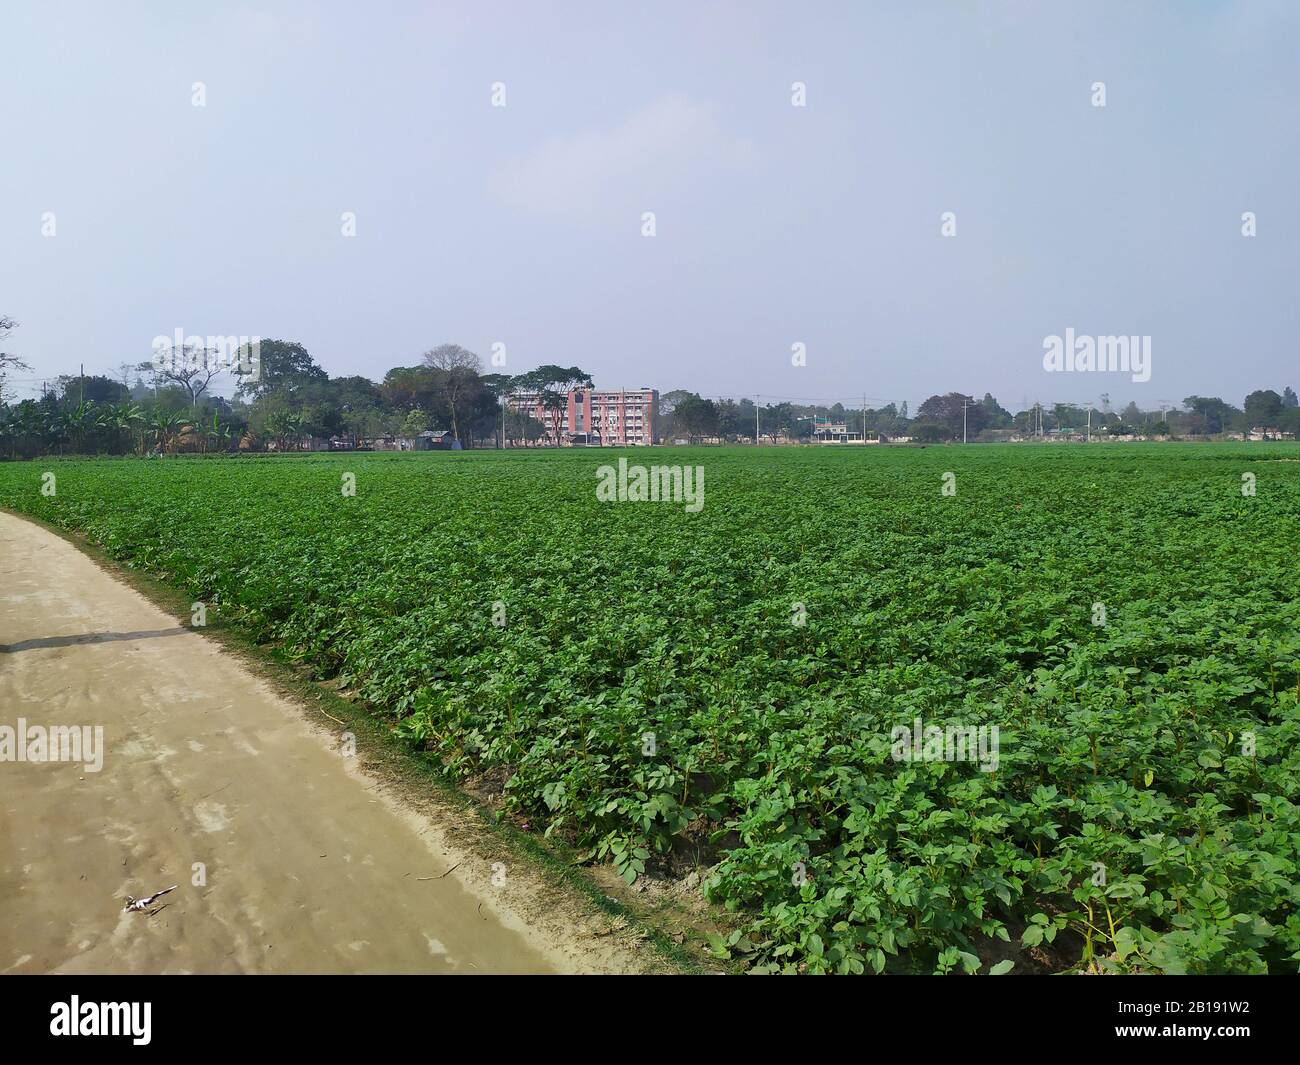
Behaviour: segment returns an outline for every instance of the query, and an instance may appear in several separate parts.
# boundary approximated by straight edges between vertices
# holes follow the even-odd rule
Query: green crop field
[[[704,507],[692,514],[679,502],[601,502],[596,471],[619,453],[589,450],[146,460],[54,460],[0,464],[0,505],[88,535],[115,558],[156,575],[363,698],[411,744],[435,753],[453,777],[503,780],[506,811],[633,878],[679,875],[699,861],[707,897],[735,912],[738,931],[711,948],[763,971],[1036,971],[1295,972],[1300,955],[1300,756],[1300,449],[1291,444],[887,449],[663,449],[623,453],[631,463],[704,467]],[[979,757],[963,757],[961,736],[979,734]],[[54,473],[55,495],[42,495],[42,474]]]

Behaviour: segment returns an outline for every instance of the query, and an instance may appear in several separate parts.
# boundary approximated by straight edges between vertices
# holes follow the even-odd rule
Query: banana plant
[[[278,410],[271,413],[266,420],[266,429],[276,441],[277,450],[285,450],[288,444],[295,443],[302,433],[304,422],[303,414],[282,410]]]
[[[234,431],[229,424],[221,421],[219,413],[214,410],[211,423],[205,430],[205,435],[211,446],[223,451],[229,450],[229,446],[234,437]]]
[[[184,417],[178,412],[170,412],[155,407],[149,425],[149,430],[155,441],[156,445],[160,451],[171,451],[175,437],[186,424]]]
[[[104,427],[104,412],[98,409],[93,401],[83,401],[75,407],[65,410],[62,416],[67,435],[74,445],[74,451],[82,454],[86,451],[88,438]]]
[[[111,428],[129,441],[137,429],[145,423],[145,412],[138,404],[129,401],[109,406],[105,413],[105,420],[107,427]]]

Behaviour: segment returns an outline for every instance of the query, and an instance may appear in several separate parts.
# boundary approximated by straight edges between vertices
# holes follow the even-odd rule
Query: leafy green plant
[[[1074,449],[709,449],[705,509],[598,503],[594,470],[610,452],[317,455],[152,462],[125,460],[0,463],[0,504],[87,534],[123,563],[150,571],[362,699],[459,781],[491,780],[503,813],[565,839],[630,881],[679,869],[687,853],[708,863],[702,890],[744,925],[714,951],[764,972],[1019,972],[1061,969],[1130,972],[1296,972],[1300,952],[1300,565],[1300,469],[1294,445],[1171,445]],[[1001,755],[995,772],[967,762],[895,761],[889,733],[916,719],[999,727]],[[1267,472],[1250,501],[1227,490],[1245,458]],[[654,462],[698,462],[700,451],[654,451]],[[939,474],[957,468],[961,493],[940,498]],[[58,496],[39,494],[42,470],[58,472]],[[356,473],[356,497],[339,496],[340,472]],[[804,604],[806,624],[792,624],[791,603]]]

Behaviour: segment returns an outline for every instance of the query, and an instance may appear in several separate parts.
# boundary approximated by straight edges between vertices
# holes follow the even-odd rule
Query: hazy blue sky
[[[992,392],[1015,410],[1026,400],[1179,400],[1189,393],[1220,394],[1237,404],[1250,387],[1300,386],[1297,297],[1300,3],[653,3],[74,3],[5,1],[0,12],[0,309],[23,324],[6,345],[47,376],[145,359],[156,334],[250,334],[300,340],[331,374],[381,375],[442,341],[456,341],[484,355],[504,341],[511,372],[546,362],[581,365],[603,386],[685,387],[708,394],[918,401],[934,391]],[[1134,385],[1127,375],[1045,373],[1042,340],[1069,327],[1086,334],[1151,334],[1152,380]],[[791,107],[791,82],[807,83],[807,107]],[[1243,211],[1257,213],[1258,237],[1241,236]],[[657,236],[641,236],[641,212],[656,212]],[[942,212],[956,212],[957,236],[940,236]],[[1107,107],[1091,106],[1092,82],[1106,83]],[[342,212],[356,212],[357,236],[341,235]],[[807,366],[791,366],[792,343],[807,344]],[[491,107],[492,83],[505,83],[506,107]],[[191,106],[192,83],[206,84],[206,107]],[[41,236],[42,213],[55,213],[57,236]]]

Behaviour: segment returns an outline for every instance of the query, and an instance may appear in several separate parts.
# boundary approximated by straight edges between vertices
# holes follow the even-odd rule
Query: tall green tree
[[[975,402],[971,396],[952,392],[944,395],[932,395],[918,408],[917,419],[924,422],[932,422],[944,426],[950,438],[960,440],[963,436],[963,419],[966,436],[971,439],[987,425],[986,407]]]
[[[696,442],[702,438],[716,435],[719,427],[719,415],[717,407],[712,400],[704,399],[697,395],[692,394],[677,403],[673,412],[674,432],[685,434],[692,442]]]
[[[536,394],[539,398],[551,427],[551,435],[556,442],[560,442],[562,423],[569,392],[576,388],[587,388],[592,386],[592,376],[576,366],[566,368],[553,364],[545,364],[516,378],[518,391]]]
[[[302,344],[297,342],[273,339],[259,341],[257,363],[249,370],[236,369],[232,371],[240,380],[237,391],[241,397],[256,398],[275,391],[292,394],[311,382],[326,382],[329,375],[316,364]]]
[[[1191,432],[1198,434],[1213,434],[1223,432],[1234,415],[1239,413],[1234,407],[1218,397],[1202,397],[1194,395],[1184,398],[1183,405],[1191,414],[1189,420]]]
[[[1271,390],[1256,390],[1245,397],[1244,405],[1245,420],[1252,426],[1269,427],[1274,426],[1284,409],[1285,404],[1282,396]]]

